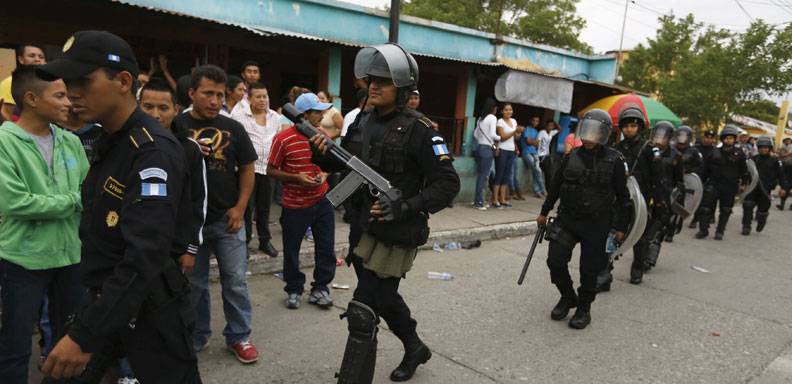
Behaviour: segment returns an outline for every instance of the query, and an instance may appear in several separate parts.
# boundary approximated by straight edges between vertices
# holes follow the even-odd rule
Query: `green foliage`
[[[765,120],[761,106],[767,107],[767,102],[756,104],[763,93],[778,94],[792,90],[792,26],[781,29],[757,19],[743,34],[709,27],[695,21],[691,14],[683,18],[664,16],[660,18],[661,26],[655,38],[631,52],[621,72],[622,82],[626,86],[653,93],[672,110],[686,119],[689,125],[717,126],[725,121],[729,113],[750,111],[749,116]]]
[[[576,7],[579,0],[411,0],[403,3],[402,13],[437,21],[458,25],[475,29],[528,40],[533,42],[565,48],[586,53],[592,53],[591,47],[578,39],[581,31],[585,26],[585,20],[576,15]]]

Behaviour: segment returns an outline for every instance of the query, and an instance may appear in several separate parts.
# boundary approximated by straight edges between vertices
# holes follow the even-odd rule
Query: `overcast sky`
[[[629,0],[624,38],[624,49],[629,49],[640,43],[645,43],[649,37],[654,37],[659,26],[657,19],[660,15],[672,13],[678,16],[683,16],[692,13],[698,21],[737,31],[744,31],[754,19],[762,19],[771,24],[783,23],[792,21],[792,0]],[[578,14],[586,20],[586,26],[581,35],[581,39],[593,47],[595,52],[604,52],[618,49],[625,4],[625,0],[581,0],[578,5]],[[390,4],[390,0],[342,0],[366,6],[381,8]]]

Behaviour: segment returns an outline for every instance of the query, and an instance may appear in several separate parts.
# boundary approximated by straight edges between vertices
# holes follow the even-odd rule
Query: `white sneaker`
[[[118,379],[117,384],[140,384],[138,380],[136,378],[132,377],[123,377]]]

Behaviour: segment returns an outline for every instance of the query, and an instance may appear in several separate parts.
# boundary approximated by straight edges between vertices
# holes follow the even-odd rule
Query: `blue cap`
[[[323,111],[330,108],[334,105],[330,103],[321,103],[317,95],[313,93],[304,93],[297,98],[295,102],[295,107],[300,114],[304,113],[310,110]]]

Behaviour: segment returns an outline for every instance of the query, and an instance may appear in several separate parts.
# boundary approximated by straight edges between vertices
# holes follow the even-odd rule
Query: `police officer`
[[[785,197],[788,186],[788,180],[786,180],[783,164],[777,157],[771,156],[770,152],[773,146],[772,138],[766,137],[761,137],[757,139],[758,154],[752,158],[756,165],[759,176],[759,181],[755,189],[744,198],[743,205],[742,235],[750,235],[754,208],[757,208],[756,217],[757,224],[756,231],[761,232],[766,225],[769,214],[769,209],[771,205],[771,192],[776,186],[780,186],[779,197]]]
[[[639,161],[639,154],[646,148],[646,142],[641,136],[641,132],[646,128],[646,121],[643,112],[637,107],[627,107],[620,111],[618,118],[618,126],[624,139],[613,147],[624,157],[629,174],[634,176],[642,192],[647,188],[643,182],[642,175],[648,175],[650,170],[646,169],[645,163]],[[613,270],[613,262],[611,259],[605,269],[601,271],[597,278],[597,292],[609,291],[613,278],[611,271]],[[628,206],[632,207],[633,202],[629,201]]]
[[[693,173],[700,174],[703,163],[703,157],[696,146],[692,146],[693,135],[693,131],[689,126],[681,125],[675,130],[673,140],[675,149],[682,155],[682,166],[685,174]],[[673,238],[676,231],[677,225],[681,225],[682,217],[676,214],[672,214],[671,222],[674,227],[669,229],[666,233],[665,241],[669,242],[673,242]],[[684,205],[685,195],[680,193],[676,198],[679,204]]]
[[[459,179],[443,138],[432,129],[432,122],[419,113],[406,107],[411,92],[417,88],[419,71],[414,58],[397,44],[386,44],[361,49],[355,58],[355,76],[368,82],[368,103],[374,107],[360,113],[342,141],[342,146],[369,165],[402,192],[402,199],[395,201],[373,198],[366,187],[354,195],[350,240],[350,259],[358,278],[358,285],[344,315],[348,322],[349,337],[338,377],[338,383],[372,383],[377,343],[377,325],[381,316],[402,342],[405,350],[404,358],[390,376],[391,381],[405,381],[411,378],[419,365],[428,361],[432,354],[416,333],[416,321],[411,317],[410,310],[398,292],[399,282],[410,269],[418,247],[426,242],[429,231],[427,221],[429,213],[436,213],[449,205],[460,189]],[[323,137],[314,137],[311,141],[323,151]]]
[[[694,236],[698,239],[706,238],[709,234],[710,219],[714,217],[716,204],[720,209],[715,236],[715,240],[722,240],[727,222],[731,214],[735,198],[738,192],[748,180],[746,161],[743,151],[735,146],[735,142],[738,135],[738,128],[732,125],[726,125],[720,134],[721,147],[713,149],[709,157],[705,157],[705,163],[701,177],[705,185],[699,223],[699,232]]]
[[[716,140],[717,134],[715,130],[705,130],[700,141],[696,143],[695,147],[701,155],[702,159],[701,164],[696,172],[700,177],[703,173],[703,171],[706,160],[711,156],[712,151],[716,149]],[[691,229],[697,228],[696,227],[701,215],[702,206],[701,203],[688,226]]]
[[[682,160],[680,153],[669,144],[674,132],[674,126],[669,121],[661,121],[656,123],[651,132],[646,149],[639,154],[638,162],[646,165],[650,172],[651,177],[644,177],[644,184],[646,188],[642,190],[649,209],[649,220],[642,236],[633,249],[634,255],[630,280],[630,284],[641,284],[643,273],[656,265],[664,235],[671,224],[671,195],[673,190],[677,188],[684,193]]]
[[[40,68],[41,74],[65,80],[75,113],[83,120],[101,124],[104,132],[97,145],[95,158],[82,189],[83,215],[81,222],[82,258],[81,268],[83,284],[89,288],[90,300],[77,314],[68,332],[53,349],[43,367],[44,375],[55,378],[66,378],[80,375],[91,380],[102,376],[109,360],[126,355],[138,379],[147,383],[200,383],[196,358],[190,342],[193,320],[187,294],[190,287],[171,252],[185,174],[184,155],[180,144],[171,133],[137,107],[135,99],[135,79],[139,71],[132,48],[119,37],[105,31],[81,31],[69,38],[63,47],[64,57]],[[91,354],[95,357],[89,365]]]
[[[560,292],[561,298],[551,312],[552,320],[563,320],[572,308],[577,308],[568,325],[576,329],[583,329],[591,322],[590,307],[595,298],[597,275],[607,266],[608,260],[605,250],[608,233],[613,227],[616,239],[621,240],[627,227],[629,203],[629,193],[626,186],[626,167],[623,156],[618,152],[606,146],[612,127],[611,117],[604,111],[594,108],[586,113],[579,124],[577,133],[583,142],[583,146],[575,149],[564,159],[549,189],[548,195],[536,220],[539,225],[547,225],[547,237],[550,241],[547,263],[552,281]],[[576,295],[568,268],[573,249],[577,243],[581,243],[580,270],[580,286]],[[560,198],[557,218],[548,224],[547,216]]]

